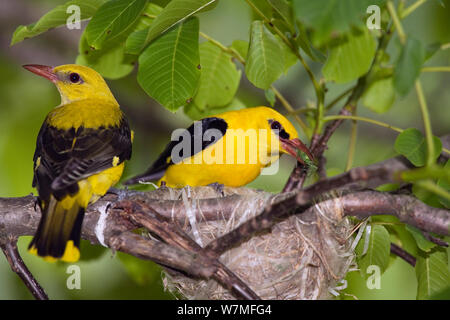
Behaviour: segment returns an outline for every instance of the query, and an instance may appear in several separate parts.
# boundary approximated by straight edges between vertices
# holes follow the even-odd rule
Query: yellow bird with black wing
[[[277,161],[281,154],[289,154],[302,163],[305,162],[297,155],[297,150],[303,151],[312,161],[314,157],[299,138],[296,129],[289,120],[275,110],[264,106],[260,106],[217,114],[197,121],[185,130],[181,130],[179,135],[173,134],[173,138],[150,168],[145,172],[124,182],[127,185],[136,184],[140,182],[157,181],[160,186],[163,182],[167,187],[201,186],[216,184],[232,187],[238,187],[246,185],[258,177],[263,169],[271,165]]]
[[[79,248],[82,224],[86,207],[105,194],[109,188],[118,182],[124,169],[124,161],[130,159],[132,148],[132,132],[124,115],[105,81],[96,71],[84,66],[68,64],[56,67],[37,65],[25,65],[24,68],[53,82],[61,94],[61,103],[48,114],[39,132],[34,157],[34,170],[33,187],[37,187],[42,215],[37,231],[29,246],[29,251],[43,257],[49,261],[62,260],[68,262],[78,261],[80,254]]]

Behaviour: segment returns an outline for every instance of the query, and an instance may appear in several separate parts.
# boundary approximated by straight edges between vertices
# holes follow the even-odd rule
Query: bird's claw
[[[225,196],[224,191],[224,184],[222,184],[215,182],[216,183],[212,183],[208,185],[209,187],[213,188],[216,192],[221,194],[222,198],[223,197]]]

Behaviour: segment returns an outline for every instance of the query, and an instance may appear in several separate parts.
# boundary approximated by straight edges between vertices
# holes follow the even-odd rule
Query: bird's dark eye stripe
[[[284,139],[289,139],[290,137],[290,135],[283,129],[279,131],[279,136]]]
[[[79,74],[77,73],[71,73],[69,76],[69,78],[72,83],[76,83],[79,82],[80,78]]]
[[[279,122],[272,119],[269,119],[268,121],[271,126],[272,131],[273,130],[277,130],[279,136],[284,139],[289,139],[290,137],[291,136],[287,133]]]

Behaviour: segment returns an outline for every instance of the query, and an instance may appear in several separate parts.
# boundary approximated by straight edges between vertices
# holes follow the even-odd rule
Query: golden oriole
[[[126,181],[125,184],[133,184],[155,180],[160,184],[164,182],[168,187],[202,186],[216,183],[222,185],[236,187],[246,185],[260,175],[262,169],[270,165],[278,159],[280,153],[288,153],[303,162],[297,154],[297,149],[306,153],[312,161],[313,157],[306,146],[299,140],[297,132],[293,125],[283,116],[273,109],[266,107],[255,107],[215,115],[198,121],[172,139],[160,156],[146,172]]]
[[[42,215],[37,231],[29,246],[29,251],[43,257],[50,262],[59,259],[68,262],[78,261],[80,255],[79,248],[82,223],[86,207],[107,192],[109,188],[118,182],[124,169],[124,161],[130,159],[132,147],[132,135],[128,123],[117,102],[103,78],[95,71],[87,67],[76,65],[63,65],[54,68],[40,65],[25,65],[24,68],[53,82],[61,94],[61,103],[48,114],[39,132],[34,157],[34,170],[33,187],[37,187]]]

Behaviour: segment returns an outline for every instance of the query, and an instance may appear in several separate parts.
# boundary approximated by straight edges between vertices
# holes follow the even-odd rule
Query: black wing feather
[[[131,132],[127,121],[124,117],[118,127],[103,127],[95,129],[82,127],[65,130],[58,129],[45,122],[39,132],[34,160],[35,166],[40,157],[40,165],[36,168],[33,183],[38,189],[41,200],[48,201],[52,193],[58,200],[69,194],[75,194],[78,190],[77,182],[91,175],[112,167],[113,157],[119,157],[119,164],[131,158]]]
[[[195,132],[195,123],[190,126],[187,130],[189,132],[191,139],[191,152],[188,154],[179,154],[180,162],[184,159],[192,156],[202,151],[219,140],[206,141],[202,139],[205,132],[210,129],[215,129],[220,131],[222,135],[225,135],[228,125],[224,119],[213,117],[201,119],[201,132]],[[145,173],[132,178],[124,182],[125,185],[137,184],[140,181],[148,181],[157,180],[164,176],[165,172],[169,166],[174,164],[171,157],[173,149],[179,142],[179,139],[168,143],[163,151],[158,158]],[[195,150],[195,145],[194,140],[199,137],[202,141],[201,150]],[[197,136],[201,133],[201,137]]]

